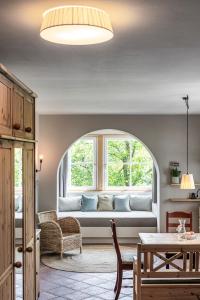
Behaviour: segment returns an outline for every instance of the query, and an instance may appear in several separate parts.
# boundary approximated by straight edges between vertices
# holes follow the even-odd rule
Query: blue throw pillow
[[[118,196],[114,196],[114,207],[115,209],[113,210],[120,212],[126,212],[131,211],[130,206],[129,200],[129,196],[127,195],[116,195]]]
[[[86,212],[89,211],[97,211],[97,205],[98,201],[97,197],[93,196],[90,196],[82,195],[82,197],[81,210]]]

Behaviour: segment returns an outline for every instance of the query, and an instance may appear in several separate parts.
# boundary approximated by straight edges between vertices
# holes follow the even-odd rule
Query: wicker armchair
[[[58,220],[56,211],[52,210],[53,211],[47,211],[38,213],[39,225],[41,229],[41,252],[51,251],[52,252],[59,253],[62,259],[63,252],[73,250],[79,248],[81,254],[82,250],[82,237],[81,232],[80,225],[79,221],[75,218],[71,217],[66,217]]]

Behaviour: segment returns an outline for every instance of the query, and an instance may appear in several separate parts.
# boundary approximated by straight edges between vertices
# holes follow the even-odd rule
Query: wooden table
[[[172,246],[171,252],[172,251],[173,253],[173,248],[174,250],[177,245],[179,247],[180,245],[191,246],[199,246],[200,248],[200,233],[198,233],[196,234],[197,238],[193,240],[179,239],[178,238],[178,234],[176,233],[139,233],[139,236],[142,244],[146,245],[150,245],[155,246],[155,249],[158,249],[158,245],[160,250],[161,248],[164,253],[165,249],[165,246]],[[148,255],[148,261],[147,263],[149,268],[150,264],[150,258]]]
[[[194,300],[200,297],[200,285],[199,281],[194,281],[198,278],[200,278],[200,268],[199,264],[200,258],[200,234],[197,234],[197,238],[193,240],[178,239],[177,233],[139,233],[141,243],[138,247],[138,261],[135,265],[136,271],[134,277],[136,299],[139,300],[155,299],[176,300],[189,299]],[[155,282],[152,284],[147,284],[150,277]],[[166,254],[173,254],[168,259]],[[184,279],[184,283],[180,281]]]
[[[179,239],[177,233],[139,233],[139,236],[142,243],[148,245],[178,245],[176,246],[185,245],[199,245],[200,247],[200,233],[198,233],[196,234],[197,238],[193,240]]]

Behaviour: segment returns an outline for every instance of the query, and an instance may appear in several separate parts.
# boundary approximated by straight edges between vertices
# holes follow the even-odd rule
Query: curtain
[[[59,197],[66,197],[67,191],[67,182],[68,166],[68,157],[67,152],[64,156],[59,169]]]

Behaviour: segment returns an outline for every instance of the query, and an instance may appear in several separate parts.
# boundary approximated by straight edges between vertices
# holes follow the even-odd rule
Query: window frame
[[[67,163],[68,165],[67,188],[67,192],[75,192],[106,191],[110,192],[114,191],[121,192],[129,191],[148,192],[153,190],[153,184],[154,179],[152,177],[152,184],[148,186],[108,186],[108,163],[107,159],[108,147],[107,143],[109,139],[118,140],[127,140],[131,141],[133,140],[137,140],[137,138],[134,138],[128,135],[100,134],[101,135],[90,135],[79,138],[82,140],[93,140],[94,149],[93,155],[94,159],[93,164],[93,186],[81,186],[79,187],[71,185],[71,149],[73,145],[69,148],[68,153],[68,159]],[[130,167],[130,183],[131,181],[131,172],[132,174],[131,167],[135,164],[131,162],[131,152],[128,164]],[[152,160],[152,171],[154,167],[153,160]],[[138,140],[140,143],[142,142]],[[148,149],[147,150],[149,153]]]
[[[97,174],[98,170],[97,161],[98,150],[97,143],[97,137],[93,136],[84,136],[86,137],[82,137],[81,140],[92,140],[93,142],[93,164],[93,185],[91,186],[75,186],[71,185],[71,165],[72,167],[71,158],[71,149],[73,146],[73,145],[69,148],[68,153],[67,163],[68,167],[67,187],[67,190],[70,192],[89,191],[96,191],[97,189]],[[79,140],[75,141],[78,142]]]
[[[152,191],[153,189],[153,178],[152,180],[152,184],[148,186],[141,186],[143,185],[137,186],[131,186],[133,185],[127,186],[109,186],[108,183],[108,164],[109,166],[108,159],[108,141],[111,140],[123,140],[128,141],[137,140],[135,137],[135,139],[130,136],[126,135],[121,136],[115,135],[107,135],[103,137],[104,141],[104,145],[103,147],[104,151],[104,155],[103,159],[104,161],[103,174],[103,178],[104,190],[107,191]],[[134,164],[135,163],[131,162],[131,151],[130,153],[129,162],[126,163],[129,165],[130,170],[130,174],[129,178],[130,182],[128,183],[132,183],[131,177],[132,171],[132,167]],[[153,170],[153,165],[152,166],[152,172]],[[152,162],[153,164],[153,159],[152,158]]]

